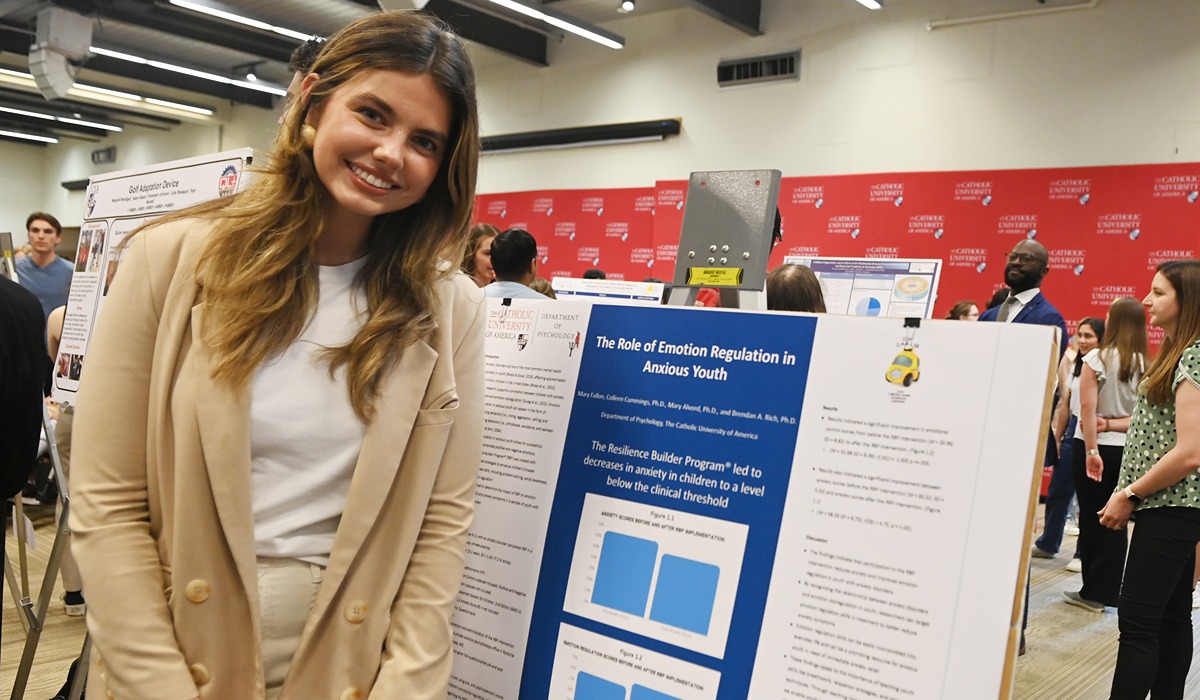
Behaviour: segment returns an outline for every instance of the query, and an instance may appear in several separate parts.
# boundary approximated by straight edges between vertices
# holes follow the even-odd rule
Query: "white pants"
[[[324,569],[317,565],[293,559],[266,558],[260,557],[258,561],[258,584],[261,615],[262,647],[267,700],[272,700],[278,697],[314,602],[323,577]]]

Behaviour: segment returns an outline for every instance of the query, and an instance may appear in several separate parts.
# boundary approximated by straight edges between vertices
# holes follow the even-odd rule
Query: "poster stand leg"
[[[26,592],[18,606],[19,615],[27,629],[26,641],[13,685],[11,700],[21,700],[24,696],[26,687],[42,632],[44,628],[44,623],[69,536],[68,518],[70,507],[67,482],[62,469],[54,432],[47,410],[43,405],[43,425],[47,436],[52,462],[62,504],[62,510],[56,524],[56,534],[35,606]],[[71,697],[77,699],[82,690],[86,676],[86,653],[90,651],[90,636],[85,636],[83,648],[85,654],[72,684]],[[6,557],[6,575],[11,575],[9,564]]]

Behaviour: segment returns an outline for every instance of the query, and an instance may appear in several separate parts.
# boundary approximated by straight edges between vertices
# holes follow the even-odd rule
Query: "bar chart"
[[[586,497],[571,567],[564,610],[655,639],[719,658],[723,657],[748,531],[746,525],[592,494]]]
[[[557,647],[553,664],[549,700],[715,700],[721,677],[719,672],[636,646],[618,641],[568,624],[562,624],[559,628]]]

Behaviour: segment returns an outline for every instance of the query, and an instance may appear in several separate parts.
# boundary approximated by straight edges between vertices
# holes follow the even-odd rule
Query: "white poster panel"
[[[626,305],[661,305],[665,284],[660,282],[640,282],[623,280],[589,279],[562,277],[554,277],[550,283],[559,300]]]
[[[119,264],[125,238],[139,226],[157,217],[210,199],[232,195],[242,190],[247,180],[246,167],[252,162],[252,149],[246,148],[95,176],[89,182],[75,263],[75,269],[65,315],[62,338],[54,372],[53,397],[58,403],[72,404],[83,373],[89,338]]]
[[[456,659],[449,697],[459,700],[525,698],[629,700],[784,698],[1008,698],[1012,682],[1031,520],[1042,456],[1049,382],[1057,352],[1053,329],[1033,326],[570,303],[499,306],[489,306],[484,452],[463,588],[454,620]]]
[[[936,299],[942,264],[940,259],[902,259],[786,256],[783,263],[800,264],[811,268],[820,281],[828,313],[861,316],[867,316],[932,318],[933,308]]]

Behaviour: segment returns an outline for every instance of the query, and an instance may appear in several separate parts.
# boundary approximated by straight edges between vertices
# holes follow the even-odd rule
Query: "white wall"
[[[0,231],[12,232],[17,247],[27,242],[27,233],[24,225],[26,217],[31,213],[42,209],[41,204],[44,189],[46,148],[33,145],[13,144],[0,144]]]
[[[649,185],[657,179],[684,179],[696,169],[778,168],[786,175],[1067,166],[1200,160],[1200,94],[1193,77],[1200,73],[1200,4],[1192,0],[1101,0],[1095,10],[927,31],[928,19],[1041,7],[1030,0],[887,0],[884,11],[869,12],[850,0],[764,0],[766,35],[752,38],[698,12],[683,10],[625,19],[607,26],[627,37],[627,49],[617,52],[573,38],[556,48],[550,68],[534,68],[481,51],[479,86],[484,133],[493,134],[670,117],[683,118],[683,134],[661,143],[586,148],[555,152],[485,156],[481,169],[480,192]],[[719,91],[715,79],[717,60],[796,49],[803,50],[799,82]]]
[[[616,52],[574,37],[552,47],[550,68],[531,67],[475,46],[484,135],[682,116],[683,134],[662,142],[483,157],[479,192],[652,185],[658,179],[685,179],[692,170],[778,168],[786,175],[1038,167],[1200,161],[1200,92],[1193,77],[1200,74],[1200,3],[1193,0],[1101,0],[1094,10],[928,31],[927,20],[1041,6],[1031,0],[887,0],[885,11],[870,12],[850,0],[763,0],[765,35],[753,38],[693,9],[631,17],[607,25],[627,38],[627,48]],[[166,133],[133,127],[98,144],[68,141],[45,149],[0,143],[0,228],[21,229],[27,211],[45,208],[71,226],[82,222],[82,193],[67,194],[58,183],[104,172],[89,162],[92,148],[117,143],[119,160],[105,169],[124,169],[249,145],[259,150],[268,147],[277,114],[253,107],[225,107],[218,114],[224,125],[183,125]],[[797,49],[803,50],[799,82],[721,91],[714,84],[717,60]]]

